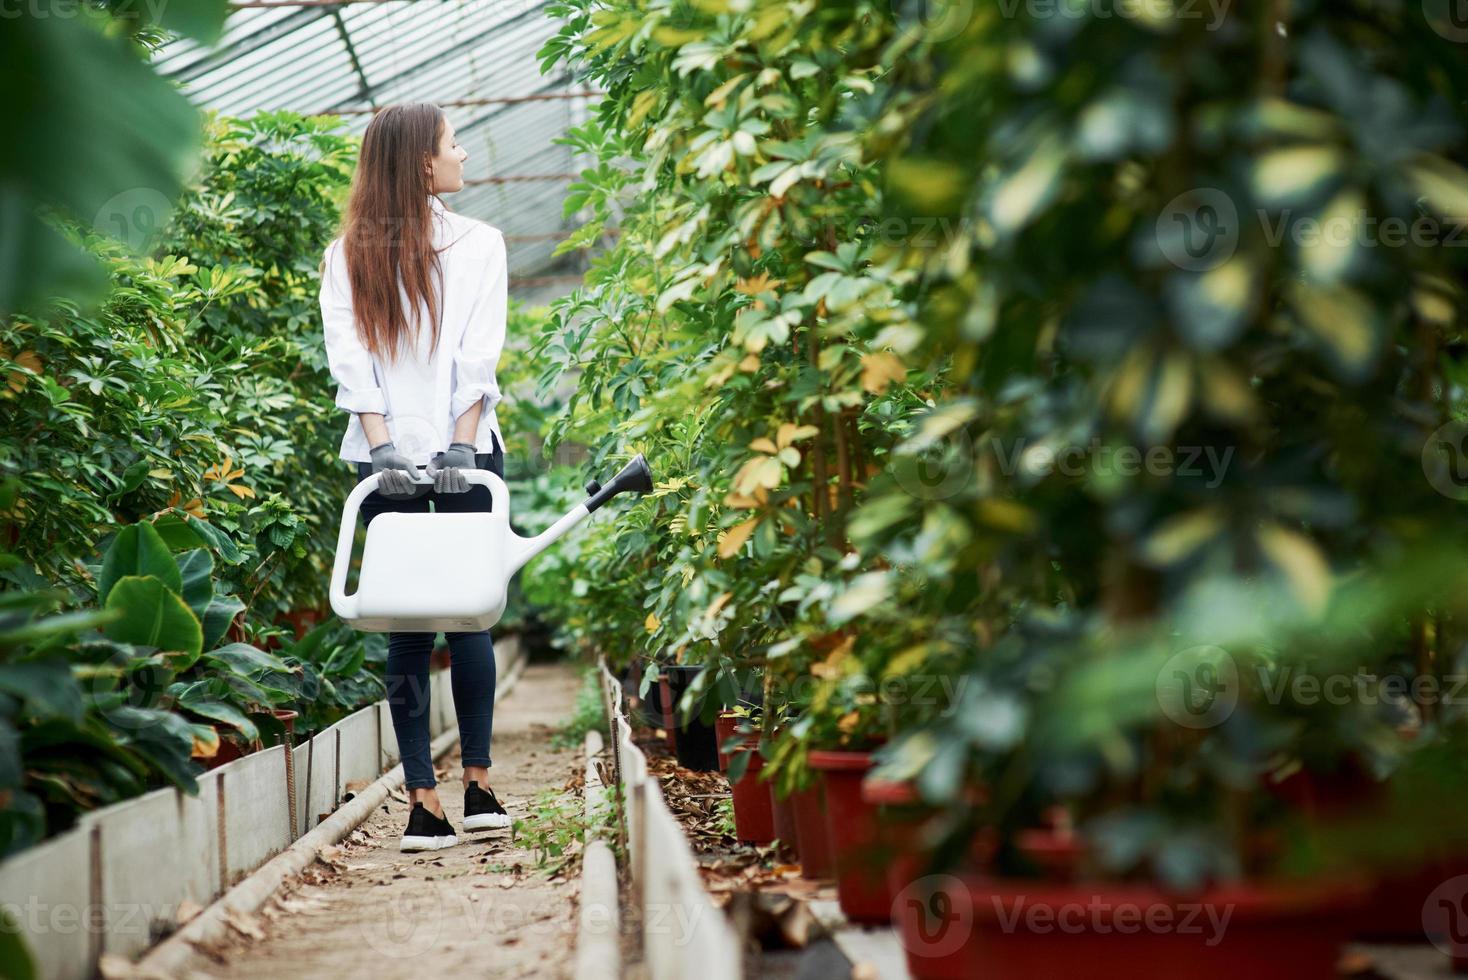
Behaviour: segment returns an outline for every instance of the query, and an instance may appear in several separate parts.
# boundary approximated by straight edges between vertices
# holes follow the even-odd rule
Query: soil
[[[528,977],[570,976],[574,951],[579,880],[575,874],[547,877],[523,837],[502,829],[463,835],[456,846],[435,852],[403,854],[397,848],[410,809],[400,791],[343,841],[290,881],[254,915],[233,920],[230,939],[198,954],[187,974],[201,978],[316,978],[324,976],[381,975]],[[547,790],[560,790],[585,763],[580,747],[554,749],[549,736],[570,718],[579,679],[573,667],[555,664],[527,667],[513,692],[496,706],[490,783],[515,821],[524,821],[530,800]],[[456,750],[438,763],[439,794],[449,820],[462,827],[462,775]]]

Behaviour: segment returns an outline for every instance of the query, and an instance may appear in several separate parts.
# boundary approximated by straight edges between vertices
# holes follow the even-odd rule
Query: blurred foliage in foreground
[[[1171,5],[1133,5],[1134,17],[1006,4],[951,5],[927,21],[923,4],[706,3],[650,7],[627,0],[566,0],[554,8],[565,24],[541,56],[608,90],[596,117],[568,141],[598,155],[566,202],[594,213],[579,243],[614,221],[621,231],[576,294],[556,306],[539,345],[547,384],[574,368],[581,384],[549,433],[591,443],[600,459],[645,451],[661,484],[626,520],[565,544],[577,578],[557,604],[569,641],[622,658],[639,633],[650,658],[710,664],[707,680],[762,673],[774,772],[785,784],[802,780],[807,747],[886,745],[887,769],[961,811],[973,785],[997,787],[984,819],[1010,829],[1036,826],[1063,803],[1115,874],[1155,875],[1180,884],[1292,866],[1272,833],[1304,810],[1279,804],[1284,780],[1314,785],[1413,770],[1462,740],[1461,700],[1379,696],[1390,679],[1435,679],[1444,692],[1463,671],[1464,427],[1465,358],[1463,221],[1468,212],[1464,159],[1468,57],[1430,5],[1308,1],[1234,6],[1215,19]],[[1359,677],[1366,693],[1331,699],[1275,694],[1278,671]],[[892,696],[932,681],[945,697]],[[1437,778],[1461,792],[1461,773],[1449,766]]]

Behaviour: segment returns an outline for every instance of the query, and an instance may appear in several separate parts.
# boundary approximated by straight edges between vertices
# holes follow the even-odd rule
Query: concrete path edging
[[[603,739],[598,731],[587,732],[585,743],[586,756],[584,789],[585,813],[588,824],[582,862],[581,890],[574,973],[575,980],[618,980],[621,970],[619,885],[615,856],[609,844],[597,836],[594,827],[610,805],[608,788],[603,785],[595,761],[603,748]]]
[[[616,777],[621,786],[629,878],[628,908],[641,920],[641,969],[648,980],[683,980],[694,975],[704,980],[741,980],[743,973],[741,945],[722,909],[715,906],[702,881],[695,855],[684,831],[666,804],[658,778],[650,772],[646,757],[633,741],[620,686],[603,659],[598,665],[610,710],[608,718]]]
[[[282,852],[233,886],[227,892],[139,959],[135,968],[139,976],[175,977],[182,974],[187,963],[197,955],[193,944],[215,940],[228,929],[228,918],[231,913],[253,913],[275,892],[286,879],[310,865],[322,849],[339,842],[370,816],[403,782],[403,770],[400,762]],[[496,685],[495,702],[510,694],[524,669],[527,657],[522,653],[502,683]],[[457,741],[457,731],[452,729],[439,735],[431,744],[431,755],[436,760],[449,751]]]

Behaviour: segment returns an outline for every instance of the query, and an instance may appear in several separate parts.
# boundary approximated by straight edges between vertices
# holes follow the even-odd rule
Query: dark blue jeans
[[[385,684],[407,788],[428,788],[436,785],[430,749],[428,674],[430,655],[437,634],[425,632],[390,632]],[[445,632],[451,655],[451,687],[458,720],[463,766],[489,766],[496,676],[494,653],[489,630],[474,632]],[[359,511],[366,527],[379,512],[428,513],[430,501],[437,512],[487,512],[492,509],[489,488],[473,484],[466,493],[439,494],[426,484],[414,498],[388,499],[375,490],[362,500]],[[490,453],[476,454],[476,466],[503,476],[503,449],[495,442]],[[359,481],[372,474],[371,463],[357,463]]]

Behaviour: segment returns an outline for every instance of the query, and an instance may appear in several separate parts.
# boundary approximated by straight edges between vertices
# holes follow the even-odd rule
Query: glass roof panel
[[[535,53],[558,28],[538,0],[356,0],[327,4],[304,2],[236,8],[228,18],[220,43],[211,48],[183,38],[166,44],[152,59],[159,73],[176,81],[195,105],[242,117],[273,110],[340,113],[349,132],[363,133],[375,108],[401,101],[431,101],[444,105],[468,154],[465,190],[447,198],[453,209],[498,227],[509,238],[513,296],[541,301],[567,291],[574,283],[548,281],[579,269],[578,258],[550,256],[558,240],[576,225],[560,216],[568,175],[586,163],[552,140],[587,117],[587,97],[571,95],[585,87],[562,75],[542,76]],[[487,177],[549,177],[501,183],[473,183]],[[498,102],[532,95],[550,96],[540,101]]]

